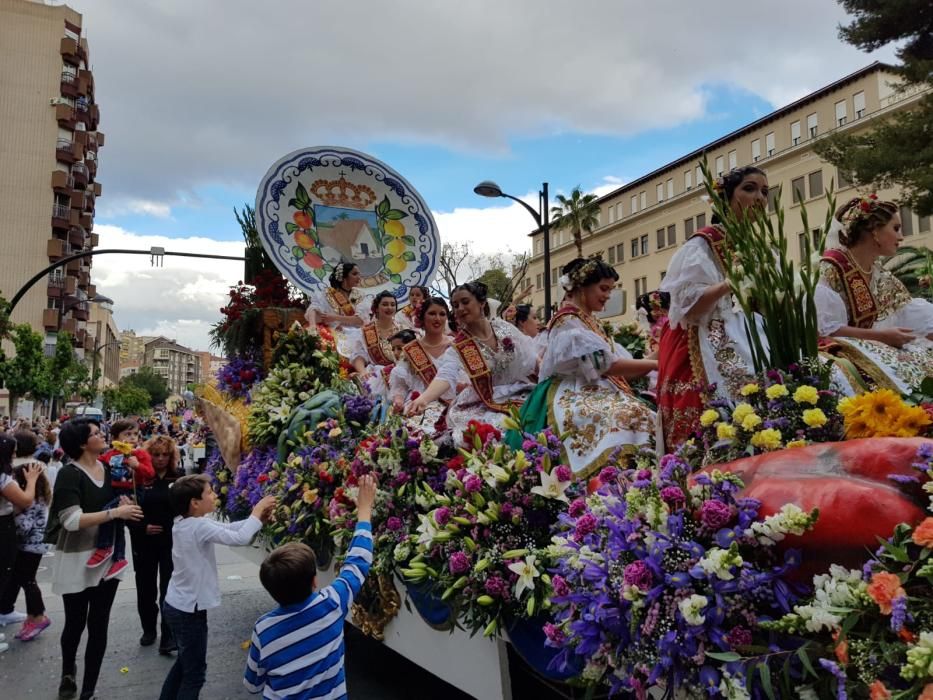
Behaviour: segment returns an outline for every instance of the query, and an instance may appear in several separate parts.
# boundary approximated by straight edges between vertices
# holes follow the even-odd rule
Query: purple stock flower
[[[512,515],[514,508],[513,504],[509,502],[503,502],[500,507],[500,513],[503,517],[508,518]]]
[[[907,597],[903,595],[894,598],[891,603],[891,613],[890,628],[895,633],[900,632],[907,620]]]
[[[562,464],[555,467],[555,474],[559,482],[563,482],[570,481],[573,477],[572,472],[568,465]]]
[[[386,528],[391,531],[397,531],[402,529],[403,524],[401,519],[395,516],[392,516],[387,519],[386,524]]]
[[[435,511],[434,516],[435,522],[440,526],[445,526],[450,520],[450,511],[448,507],[442,506]]]
[[[483,483],[480,477],[472,473],[464,482],[464,486],[465,490],[469,493],[474,493],[480,491],[482,487]]]
[[[822,668],[830,672],[837,680],[837,700],[847,700],[846,683],[847,678],[844,670],[840,668],[838,664],[828,659],[820,658],[819,663]]]
[[[450,556],[449,563],[450,572],[455,575],[459,575],[464,573],[470,569],[471,563],[469,556],[464,551],[457,551]]]
[[[623,580],[627,585],[636,587],[643,591],[650,589],[654,578],[650,569],[644,561],[639,560],[627,565],[624,570],[623,575]]]
[[[728,524],[732,517],[732,512],[730,506],[720,501],[714,500],[707,500],[702,505],[700,509],[700,519],[704,526],[712,530],[717,530]]]

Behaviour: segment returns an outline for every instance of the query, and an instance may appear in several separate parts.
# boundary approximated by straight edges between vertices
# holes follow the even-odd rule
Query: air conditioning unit
[[[60,97],[54,97],[50,99],[50,105],[52,106],[65,105],[69,104],[66,98]]]

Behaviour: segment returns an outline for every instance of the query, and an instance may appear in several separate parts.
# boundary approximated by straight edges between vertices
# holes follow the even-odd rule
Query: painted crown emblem
[[[334,207],[341,207],[357,209],[370,209],[376,201],[376,195],[373,189],[365,185],[348,182],[342,173],[338,180],[328,180],[320,179],[313,182],[309,189],[311,194],[324,205]]]

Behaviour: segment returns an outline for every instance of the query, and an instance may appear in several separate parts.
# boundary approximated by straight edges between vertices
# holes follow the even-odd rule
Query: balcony
[[[89,157],[94,155],[92,151],[86,154],[88,156],[85,160],[85,164],[88,169],[89,174],[91,178],[96,177],[97,171],[97,158]]]
[[[72,226],[68,232],[68,242],[72,247],[76,251],[84,247],[86,240],[86,232],[81,226]]]
[[[90,284],[90,275],[89,271],[81,271],[78,275],[78,288],[87,290],[86,289]]]
[[[75,345],[86,348],[88,344],[88,335],[86,329],[82,328],[78,328],[75,333]]]
[[[70,165],[82,159],[84,155],[84,149],[82,145],[68,139],[62,138],[58,138],[56,145],[56,157],[59,162],[63,162]]]
[[[90,105],[89,112],[88,111],[89,121],[85,123],[87,123],[88,129],[92,131],[97,129],[99,123],[100,115],[99,106],[95,103]]]
[[[47,241],[47,255],[52,261],[57,260],[63,257],[67,254],[67,246],[65,241],[57,238],[52,238]]]
[[[47,331],[59,331],[59,310],[52,308],[43,309],[43,326]]]
[[[93,284],[89,284],[87,288],[87,295],[88,297],[93,299],[96,295],[97,294],[96,285]]]
[[[78,211],[79,213],[83,211],[88,197],[86,191],[75,190],[71,194],[70,205],[72,209]]]
[[[70,130],[74,130],[76,125],[76,116],[74,107],[68,104],[58,104],[56,107],[56,116],[59,126]]]
[[[79,259],[75,259],[66,263],[65,268],[67,273],[78,275],[80,271],[80,264]],[[80,285],[80,279],[79,281],[79,287]]]
[[[89,317],[89,307],[87,302],[83,302],[74,306],[72,310],[72,314],[74,318],[80,321],[87,321]]]
[[[67,318],[62,320],[60,325],[59,330],[63,332],[68,332],[74,336],[77,330],[77,322],[72,318]],[[58,311],[54,310],[57,316]]]
[[[87,186],[89,176],[87,168],[84,163],[79,162],[72,165],[71,172],[76,187],[83,189]]]
[[[52,298],[60,298],[64,295],[65,277],[57,271],[55,273],[49,274],[47,282],[47,297]]]
[[[62,37],[60,44],[60,53],[64,62],[77,66],[80,64],[79,47],[79,42],[73,38],[67,37]]]
[[[51,219],[53,229],[62,229],[67,230],[71,224],[70,219],[70,205],[68,204],[57,203],[53,205]]]
[[[82,38],[77,43],[77,54],[79,58],[85,61],[86,64],[89,61],[88,50],[86,39]]]
[[[89,70],[85,69],[81,69],[77,75],[79,83],[79,92],[84,95],[93,94],[94,90],[94,80],[93,73]]]
[[[93,183],[93,188],[94,195],[98,197],[102,195],[102,186],[100,182],[97,182]]]
[[[89,247],[94,248],[98,247],[99,243],[99,234],[90,233]]]
[[[80,82],[78,74],[73,68],[69,67],[62,70],[61,75],[60,84],[61,95],[68,97],[74,98],[79,95],[80,87]]]
[[[85,197],[84,198],[83,208],[85,212],[93,214],[95,208],[96,196],[91,188],[84,192]]]
[[[85,229],[85,232],[93,226],[93,218],[91,214],[87,213],[82,213],[80,217],[80,224],[83,229]]]
[[[70,175],[69,172],[60,170],[52,170],[51,185],[56,192],[61,194],[70,195],[74,185],[73,180]]]

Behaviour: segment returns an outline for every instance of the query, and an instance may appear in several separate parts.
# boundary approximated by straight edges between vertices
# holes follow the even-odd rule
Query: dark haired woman
[[[309,295],[309,305],[306,311],[309,328],[313,329],[319,324],[326,326],[333,331],[338,353],[349,360],[350,346],[368,314],[368,304],[358,288],[361,280],[359,268],[354,263],[338,263],[330,274],[327,285],[321,284]]]
[[[815,295],[820,335],[834,338],[832,352],[849,360],[872,385],[908,394],[918,389],[924,378],[933,375],[933,304],[911,296],[906,287],[880,264],[880,258],[894,256],[903,237],[898,205],[871,197],[852,199],[838,210],[835,217],[839,238],[828,243],[821,262],[821,279]]]
[[[425,331],[421,339],[414,338],[403,346],[397,362],[390,375],[389,382],[389,397],[396,412],[401,412],[406,402],[423,393],[436,377],[438,362],[451,345],[452,340],[448,333],[449,310],[446,302],[440,297],[430,297],[420,306],[418,314],[418,325]],[[439,422],[449,404],[455,396],[455,388],[451,387],[436,401],[426,408],[424,420],[416,419],[414,423],[420,427],[442,427]]]
[[[456,387],[465,373],[470,385],[458,393],[448,412],[447,424],[458,442],[471,419],[501,427],[512,406],[520,406],[533,387],[530,377],[537,370],[537,358],[532,341],[511,324],[499,318],[490,319],[486,284],[471,282],[454,288],[451,298],[452,311],[458,330],[452,345],[439,360],[436,377],[421,395],[409,402],[405,410],[408,415],[420,414],[432,403]]]
[[[566,458],[575,475],[586,476],[604,465],[609,455],[618,450],[633,453],[638,447],[650,444],[656,425],[656,415],[634,395],[626,380],[643,376],[657,368],[656,360],[637,360],[608,336],[595,314],[603,310],[614,290],[619,277],[615,269],[597,257],[576,259],[563,268],[560,282],[566,294],[563,304],[549,324],[547,345],[541,363],[539,384],[522,409],[523,426],[527,432],[536,432],[548,424],[559,434],[567,434],[563,444]]]
[[[430,291],[428,287],[424,286],[414,286],[409,290],[408,303],[397,311],[396,321],[401,328],[420,329],[419,324],[419,308],[430,296]]]
[[[674,451],[696,431],[703,406],[702,394],[714,383],[718,397],[734,401],[740,400],[740,388],[749,382],[754,372],[751,350],[746,332],[744,315],[733,309],[730,285],[724,271],[731,261],[724,258],[725,230],[715,218],[713,225],[699,230],[673,256],[659,290],[670,293],[668,325],[662,332],[659,347],[658,404],[666,452]],[[732,170],[720,179],[718,185],[735,215],[743,218],[747,211],[765,207],[768,195],[768,182],[764,172],[752,166]]]
[[[387,397],[387,373],[395,361],[390,339],[401,329],[396,322],[397,300],[390,291],[382,291],[372,301],[370,313],[371,321],[363,325],[360,330],[352,335],[348,358],[362,381],[372,395]]]

